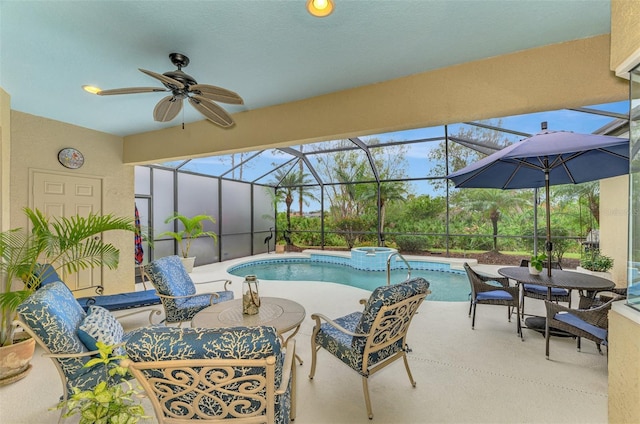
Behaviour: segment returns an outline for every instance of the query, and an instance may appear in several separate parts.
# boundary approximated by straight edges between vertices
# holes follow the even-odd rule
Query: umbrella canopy
[[[547,240],[546,247],[549,264],[548,273],[552,272],[550,267],[552,246],[551,242],[549,185],[574,184],[597,180],[625,174],[629,172],[629,139],[591,134],[584,134],[562,131],[545,131],[531,137],[524,139],[456,172],[450,174],[446,177],[454,182],[456,188],[488,188],[513,189],[545,187],[546,197]]]

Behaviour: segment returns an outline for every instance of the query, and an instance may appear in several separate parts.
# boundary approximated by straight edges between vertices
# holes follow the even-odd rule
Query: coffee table
[[[204,309],[195,315],[191,322],[191,327],[208,328],[234,327],[243,326],[252,327],[266,325],[275,327],[284,345],[297,333],[306,315],[304,307],[297,302],[283,298],[269,297],[261,297],[259,313],[254,315],[244,315],[242,308],[242,298],[215,304]],[[290,333],[284,338],[285,333]]]

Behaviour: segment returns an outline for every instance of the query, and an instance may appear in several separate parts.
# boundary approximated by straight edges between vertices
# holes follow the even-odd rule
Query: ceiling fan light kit
[[[189,64],[189,59],[186,55],[179,53],[170,53],[169,58],[178,69],[174,71],[169,71],[162,74],[139,68],[141,72],[161,82],[165,88],[155,87],[135,87],[106,90],[101,90],[95,93],[102,96],[108,95],[131,94],[153,92],[170,92],[171,94],[160,100],[155,107],[153,113],[154,120],[160,122],[168,122],[174,119],[182,109],[183,101],[188,98],[189,103],[208,120],[224,128],[234,126],[234,120],[217,102],[232,104],[243,104],[243,99],[235,92],[216,86],[204,84],[198,84],[194,78],[181,70]]]

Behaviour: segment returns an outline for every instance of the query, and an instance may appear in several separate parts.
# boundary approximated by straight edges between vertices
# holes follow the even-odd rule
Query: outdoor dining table
[[[583,291],[585,296],[592,297],[597,291],[604,290],[609,290],[615,287],[614,282],[594,275],[584,273],[554,269],[551,270],[551,276],[548,276],[546,268],[540,274],[536,275],[530,273],[528,267],[505,267],[498,269],[498,273],[503,276],[514,280],[519,284],[534,284],[547,287],[547,299],[551,302],[551,288],[559,288]],[[546,325],[546,317],[532,317],[525,320],[525,325],[529,328],[541,332],[545,331]],[[565,336],[564,332],[550,327],[551,335],[560,336]]]
[[[548,300],[551,300],[551,288],[561,288],[571,290],[578,290],[586,292],[587,296],[601,290],[609,290],[615,287],[614,282],[604,278],[589,274],[571,271],[552,269],[551,276],[547,276],[547,269],[543,270],[540,274],[536,275],[530,273],[528,267],[504,267],[498,269],[498,273],[503,276],[514,280],[521,284],[534,284],[547,287]]]

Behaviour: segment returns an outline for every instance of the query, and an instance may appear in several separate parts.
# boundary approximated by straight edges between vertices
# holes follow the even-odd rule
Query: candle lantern
[[[260,301],[258,289],[258,285],[259,281],[255,275],[247,275],[243,283],[243,313],[249,315],[254,315],[259,313]]]

